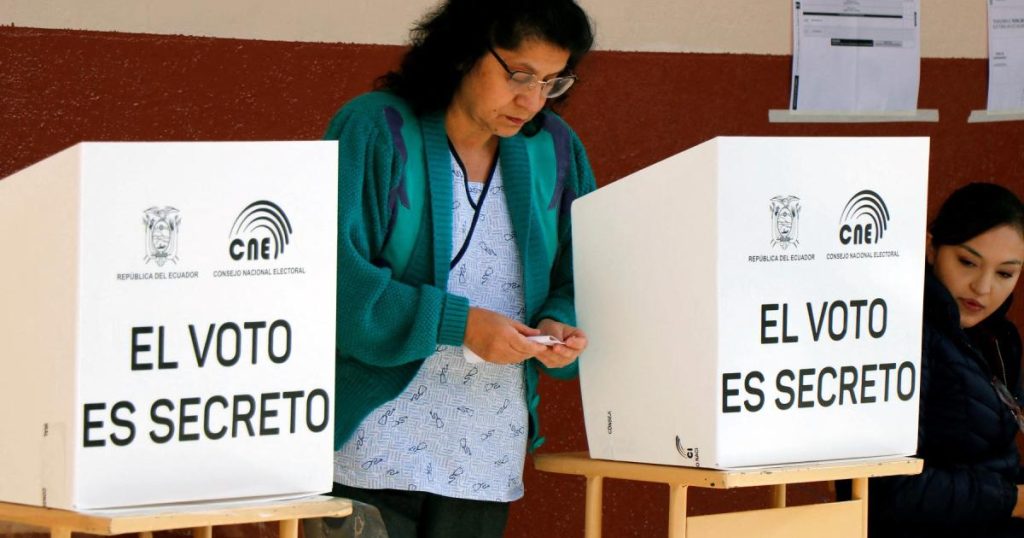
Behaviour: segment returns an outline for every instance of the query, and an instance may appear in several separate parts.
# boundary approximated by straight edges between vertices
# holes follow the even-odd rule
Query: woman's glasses
[[[539,80],[536,75],[528,72],[511,70],[506,63],[495,51],[492,47],[488,47],[489,51],[508,74],[510,88],[515,92],[520,94],[529,92],[539,85],[542,96],[549,99],[561,96],[573,85],[577,77],[571,74],[566,76],[555,77],[545,81]]]

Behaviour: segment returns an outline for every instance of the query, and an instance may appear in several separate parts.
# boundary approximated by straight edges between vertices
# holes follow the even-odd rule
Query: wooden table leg
[[[868,534],[868,478],[862,478],[852,478],[852,497],[853,499],[862,501],[862,533],[864,538],[867,538]]]
[[[139,538],[153,538],[153,533],[151,532],[142,532],[138,533]]]
[[[670,484],[669,515],[668,534],[669,538],[685,538],[686,534],[687,500],[687,494],[688,486],[681,484]]]
[[[212,526],[207,526],[205,527],[198,527],[193,529],[193,538],[212,538]]]
[[[50,538],[71,538],[72,534],[70,529],[60,528],[51,528],[50,533]]]
[[[603,489],[603,476],[587,476],[585,507],[585,538],[600,538],[602,531],[602,511]]]
[[[782,508],[786,507],[786,498],[787,488],[785,484],[771,486],[772,492],[772,501],[771,508]]]
[[[281,520],[279,523],[279,538],[298,538],[298,519],[290,519],[288,520]]]

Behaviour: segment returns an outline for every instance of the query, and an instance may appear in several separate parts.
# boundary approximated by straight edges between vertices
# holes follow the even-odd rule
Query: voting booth
[[[577,323],[591,338],[580,364],[582,396],[590,454],[594,458],[698,467],[729,468],[863,457],[906,455],[916,452],[928,157],[927,138],[716,138],[639,171],[577,200],[572,207]]]
[[[335,327],[337,147],[335,142],[204,142],[200,143],[81,143],[0,181],[0,408],[0,501],[76,510],[104,509],[170,503],[317,493],[331,490]]]

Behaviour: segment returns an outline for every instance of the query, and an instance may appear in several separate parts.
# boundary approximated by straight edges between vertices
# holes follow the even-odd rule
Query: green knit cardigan
[[[446,292],[451,255],[452,183],[449,149],[443,113],[415,115],[405,101],[387,92],[370,92],[347,103],[331,121],[324,139],[339,141],[335,431],[335,447],[339,449],[368,414],[403,391],[438,345],[462,345],[469,306],[467,298]],[[544,111],[539,119],[540,129],[532,137],[521,134],[500,140],[499,156],[507,202],[523,268],[526,320],[533,326],[546,317],[574,325],[570,206],[574,199],[595,189],[595,182],[583,146],[571,128],[555,114]],[[542,370],[557,378],[575,377],[578,364],[551,370],[533,358],[525,366],[526,399],[530,417],[530,451],[543,444],[538,421],[538,372]]]

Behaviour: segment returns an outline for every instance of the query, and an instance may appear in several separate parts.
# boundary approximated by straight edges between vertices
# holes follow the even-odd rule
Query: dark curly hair
[[[979,235],[1002,225],[1009,225],[1024,237],[1024,206],[1020,200],[1013,192],[997,184],[980,182],[969,184],[956,190],[943,204],[929,228],[932,237],[931,242],[934,247],[962,244]]]
[[[539,38],[570,52],[565,72],[570,72],[593,45],[593,33],[589,18],[573,0],[449,0],[420,20],[411,32],[411,47],[404,56],[399,68],[377,79],[375,88],[389,90],[406,100],[418,114],[443,110],[447,108],[463,78],[491,46],[514,50],[526,39]]]

